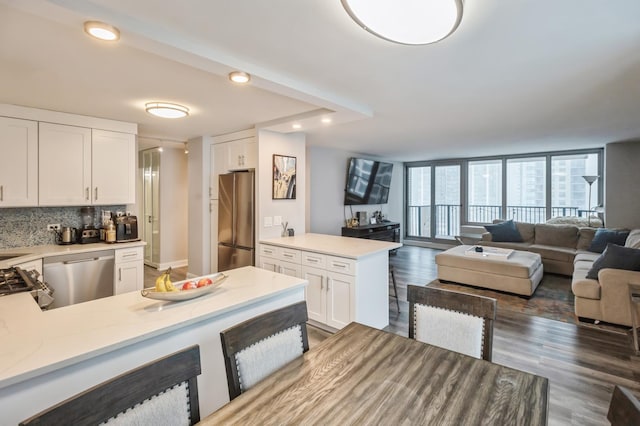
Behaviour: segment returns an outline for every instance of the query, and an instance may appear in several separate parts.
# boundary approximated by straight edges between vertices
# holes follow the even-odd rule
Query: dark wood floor
[[[635,356],[628,336],[553,320],[506,311],[499,309],[494,331],[493,362],[546,377],[550,380],[549,425],[607,425],[606,414],[614,385],[619,384],[628,387],[640,398],[640,357]],[[440,250],[403,246],[391,259],[397,280],[400,303],[399,314],[393,297],[389,302],[390,322],[389,331],[406,336],[408,331],[408,304],[406,300],[406,283],[425,285],[437,277],[434,257]],[[328,333],[309,327],[310,345],[325,338]],[[145,267],[147,282],[152,283],[157,271]],[[177,269],[175,279],[183,279],[183,270]]]
[[[635,355],[628,335],[595,329],[558,321],[506,311],[499,309],[494,328],[493,362],[546,377],[550,380],[549,425],[607,425],[606,414],[614,385],[618,384],[628,387],[640,398],[640,358]],[[408,304],[406,300],[406,283],[424,285],[436,278],[435,254],[440,250],[404,246],[391,258],[398,286],[401,312],[398,314],[394,299],[390,298],[390,331],[406,336],[408,328]]]

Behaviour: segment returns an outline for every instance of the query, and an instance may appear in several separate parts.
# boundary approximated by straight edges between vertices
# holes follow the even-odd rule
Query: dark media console
[[[342,236],[370,239],[395,242],[400,242],[400,224],[395,222],[382,222],[384,223],[367,225],[355,227],[342,227]]]

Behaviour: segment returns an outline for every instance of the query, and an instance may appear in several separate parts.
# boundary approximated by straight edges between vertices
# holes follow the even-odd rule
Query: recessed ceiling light
[[[325,124],[328,124],[332,122],[332,119],[327,117],[323,118],[322,118],[321,122]]]
[[[151,102],[145,104],[145,110],[149,113],[156,116],[164,118],[181,118],[189,115],[189,109],[184,106],[176,104],[164,102]]]
[[[301,127],[301,124],[296,124],[298,123],[292,125],[293,130],[294,129],[301,129],[302,125]]]
[[[86,33],[92,36],[101,40],[110,41],[115,41],[119,39],[120,35],[119,30],[115,27],[105,23],[97,21],[88,21],[84,23],[84,29]]]
[[[230,80],[235,83],[244,84],[249,82],[251,77],[248,73],[240,71],[234,71],[228,74]]]
[[[418,45],[433,43],[445,38],[455,31],[461,21],[463,5],[461,0],[397,0],[393,1],[383,0],[341,0],[343,6],[352,19],[365,30],[383,39],[401,44]]]

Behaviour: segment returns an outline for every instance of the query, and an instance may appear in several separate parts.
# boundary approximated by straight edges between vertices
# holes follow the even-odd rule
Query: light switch
[[[268,217],[264,217],[264,227],[272,227],[273,225],[272,217],[270,216],[266,216]]]
[[[282,222],[282,216],[274,216],[273,219],[273,226],[280,226]]]

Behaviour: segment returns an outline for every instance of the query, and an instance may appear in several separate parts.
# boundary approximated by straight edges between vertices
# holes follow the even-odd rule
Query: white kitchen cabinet
[[[92,129],[91,162],[92,204],[99,205],[122,204],[135,204],[135,199],[136,169],[137,169],[136,157],[135,135],[117,132]]]
[[[299,278],[303,276],[302,269],[300,262],[300,251],[280,248],[277,247],[261,245],[259,249],[259,262],[258,264],[260,268]]]
[[[0,158],[5,160],[0,168],[0,207],[38,206],[38,125],[36,121],[0,117]]]
[[[299,250],[260,243],[259,252],[259,264],[261,268],[306,279],[309,283],[305,288],[305,298],[307,305],[308,316],[310,320],[334,329],[341,329],[351,322],[356,320],[355,309],[356,262],[355,260],[303,250]]]
[[[144,251],[143,247],[131,247],[129,248],[118,249],[115,251],[114,276],[114,295],[129,292],[142,290],[144,286]]]
[[[39,206],[59,206],[91,204],[90,188],[91,184],[91,129],[87,128],[47,123],[39,123]]]
[[[229,142],[228,157],[228,167],[229,171],[256,168],[257,150],[257,145],[255,137],[247,138]]]
[[[239,170],[255,169],[257,166],[257,143],[254,136],[228,142],[212,144],[211,155],[210,199],[218,199],[218,175]]]
[[[47,123],[39,123],[39,206],[61,206],[119,204],[135,204],[135,175],[136,169],[135,136],[131,134],[99,130],[92,130],[88,128]]]
[[[352,312],[352,305],[353,291],[355,284],[355,277],[349,275],[332,272],[326,272],[327,285],[326,307],[326,319],[324,322],[329,326],[338,329],[342,328],[349,324],[354,316]]]

